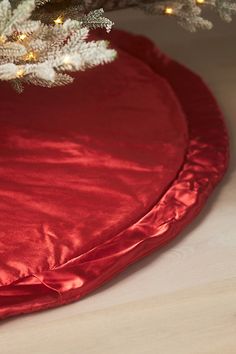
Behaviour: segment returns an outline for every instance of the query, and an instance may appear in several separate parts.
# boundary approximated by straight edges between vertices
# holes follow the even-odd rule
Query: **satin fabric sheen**
[[[216,184],[221,180],[228,164],[228,139],[221,113],[214,99],[200,78],[165,56],[147,39],[115,30],[109,38],[118,52],[118,58],[114,63],[79,74],[72,86],[50,90],[36,87],[27,87],[24,94],[18,95],[7,85],[1,85],[0,130],[0,295],[0,318],[48,308],[75,301],[113,277],[130,264],[158,248],[173,238],[197,215]],[[97,31],[97,36],[107,36]]]

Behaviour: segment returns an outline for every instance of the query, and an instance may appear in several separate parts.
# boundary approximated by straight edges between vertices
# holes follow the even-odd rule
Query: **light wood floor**
[[[229,173],[198,219],[175,241],[169,246],[132,266],[113,281],[78,303],[61,308],[41,313],[4,321],[0,325],[0,354],[7,354],[174,354],[236,354],[236,180],[235,176],[236,156],[235,142],[236,130],[236,21],[230,26],[217,21],[215,30],[208,32],[200,32],[196,34],[189,34],[166,19],[147,17],[137,11],[122,11],[110,15],[120,27],[150,36],[165,51],[203,76],[214,92],[225,113],[232,140],[232,161]]]

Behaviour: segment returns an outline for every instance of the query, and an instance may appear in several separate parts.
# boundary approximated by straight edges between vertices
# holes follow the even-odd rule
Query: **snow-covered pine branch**
[[[43,5],[48,0],[23,0],[17,6],[13,8],[9,0],[2,0],[0,3],[0,80],[7,81],[11,81],[18,91],[22,91],[24,82],[47,87],[59,86],[71,83],[73,80],[66,72],[85,70],[85,69],[110,62],[115,58],[116,52],[109,48],[109,43],[105,41],[88,41],[89,28],[101,27],[105,27],[107,31],[111,30],[112,22],[103,16],[103,10],[98,10],[80,18],[72,20],[68,19],[64,21],[59,18],[47,25],[38,20],[34,22],[31,18],[33,12],[38,5]]]
[[[150,14],[165,15],[174,17],[185,28],[191,31],[195,31],[198,29],[211,29],[213,24],[202,15],[202,9],[206,7],[211,9],[217,12],[223,20],[231,21],[232,17],[236,12],[236,0],[70,0],[70,7],[67,0],[50,0],[53,2],[55,1],[55,8],[57,8],[56,4],[61,4],[62,8],[64,3],[64,11],[74,17],[78,13],[78,9],[86,11],[98,8],[102,6],[105,10],[111,10],[133,6],[139,7]]]

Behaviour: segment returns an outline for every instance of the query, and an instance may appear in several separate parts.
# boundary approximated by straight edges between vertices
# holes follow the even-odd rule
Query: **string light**
[[[63,24],[63,19],[60,15],[58,18],[54,20],[54,23],[57,25]]]
[[[25,73],[23,69],[19,69],[16,74],[17,78],[22,78],[23,77]]]
[[[196,0],[196,3],[201,4],[202,4],[206,1],[204,0]]]
[[[18,40],[22,41],[28,36],[25,34],[21,34],[17,37],[18,39]]]
[[[174,11],[173,12],[173,8],[169,7],[168,7],[166,8],[165,8],[164,12],[166,13],[164,14],[171,15],[172,15]]]
[[[0,36],[0,44],[4,44],[6,41],[5,37],[4,36]]]
[[[37,58],[36,54],[34,52],[30,52],[25,56],[25,60],[28,61],[35,61]]]
[[[69,55],[66,55],[63,60],[64,64],[70,64],[71,63],[71,59]]]

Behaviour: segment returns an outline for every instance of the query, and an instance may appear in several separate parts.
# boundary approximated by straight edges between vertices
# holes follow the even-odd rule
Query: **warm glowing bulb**
[[[199,4],[202,4],[206,1],[204,0],[197,0],[195,1]]]
[[[34,52],[30,52],[26,55],[25,59],[31,61],[36,60],[36,54]]]
[[[18,36],[18,40],[24,41],[23,40],[28,36],[26,34],[21,34]]]
[[[57,25],[63,24],[63,20],[61,16],[54,20],[54,23]]]
[[[19,69],[16,74],[17,77],[20,78],[24,76],[24,70],[23,69]]]
[[[165,14],[171,15],[172,13],[173,15],[173,9],[169,7],[165,8]]]
[[[6,40],[4,36],[0,36],[0,44],[4,44]]]
[[[71,63],[71,59],[69,55],[65,56],[63,60],[64,64],[70,64]]]

